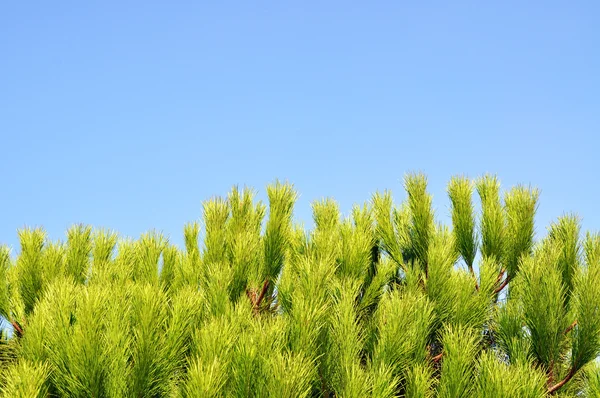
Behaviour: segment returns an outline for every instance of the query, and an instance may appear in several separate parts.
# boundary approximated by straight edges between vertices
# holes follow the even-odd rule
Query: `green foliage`
[[[522,262],[521,282],[523,285],[521,290],[524,319],[529,331],[532,352],[537,360],[551,372],[554,365],[560,362],[560,358],[564,352],[564,332],[569,325],[568,312],[566,306],[566,288],[558,264],[560,253],[559,249],[547,240],[536,252],[533,257],[527,257]]]
[[[228,206],[226,201],[220,198],[217,198],[207,201],[203,204],[204,214],[204,222],[205,232],[203,260],[206,264],[224,262],[227,258],[227,245],[224,243],[227,242],[227,230],[228,220],[230,216]]]
[[[504,257],[504,249],[505,243],[504,239],[505,231],[505,218],[501,201],[500,192],[500,183],[495,176],[486,175],[476,181],[476,188],[480,198],[482,211],[480,216],[481,234],[481,252],[484,257],[492,258],[500,264]]]
[[[472,272],[474,262],[477,250],[477,240],[475,220],[475,210],[472,202],[473,184],[470,180],[464,177],[454,177],[451,181],[448,187],[448,193],[451,201],[452,215],[452,223],[454,227],[454,231],[456,246],[458,251],[469,268]]]
[[[307,397],[311,392],[311,385],[316,376],[315,371],[314,362],[303,354],[294,354],[287,352],[278,352],[272,356],[267,366],[269,371],[267,381],[264,392],[272,396],[289,398],[298,397]]]
[[[2,389],[3,395],[7,397],[24,398],[42,398],[47,396],[48,390],[46,383],[49,370],[45,364],[34,364],[24,361],[22,361],[17,364],[10,367],[7,372],[7,380]]]
[[[266,226],[264,237],[264,259],[265,269],[263,273],[269,280],[274,281],[281,271],[289,245],[292,223],[292,218],[293,206],[296,199],[296,194],[291,185],[278,183],[270,185],[267,189],[269,200],[269,216]]]
[[[378,193],[373,196],[372,201],[374,216],[376,223],[376,236],[379,240],[379,244],[382,250],[399,265],[404,267],[404,255],[410,247],[410,239],[408,233],[408,212],[393,209],[392,197],[390,192],[387,191],[382,194]]]
[[[98,230],[93,232],[92,243],[91,276],[92,281],[101,281],[110,278],[110,271],[113,260],[115,248],[118,240],[118,236],[116,233],[104,230]]]
[[[555,245],[560,247],[560,257],[558,261],[558,265],[562,273],[562,277],[569,295],[573,288],[573,279],[579,266],[581,246],[579,241],[580,231],[579,221],[575,215],[559,217],[558,222],[552,225],[549,232],[549,238],[553,241]]]
[[[588,263],[584,269],[579,269],[575,279],[574,299],[572,304],[577,322],[573,328],[572,335],[573,343],[571,357],[571,366],[575,369],[580,369],[600,354],[600,308],[597,306],[600,301],[600,264]],[[564,261],[564,257],[560,260]]]
[[[427,398],[434,397],[434,381],[435,383],[434,371],[431,366],[425,363],[417,363],[407,371],[406,392],[406,397],[423,398]]]
[[[16,266],[19,280],[18,284],[20,292],[20,296],[23,301],[25,314],[31,313],[36,302],[41,293],[44,286],[45,278],[42,265],[42,252],[46,236],[45,232],[40,229],[25,229],[18,232],[21,246],[21,253],[18,258]]]
[[[587,385],[585,389],[585,396],[595,398],[600,397],[600,366],[595,362],[594,366],[590,366],[586,371],[586,377]]]
[[[7,282],[3,283],[0,283],[0,315],[6,319],[10,319],[10,312],[9,289]],[[10,250],[6,247],[0,245],[0,280],[4,281],[8,280],[8,272],[11,265]]]
[[[406,201],[395,205],[390,192],[379,193],[344,217],[334,199],[325,199],[312,203],[314,227],[311,231],[293,223],[293,210],[297,195],[291,184],[277,182],[267,187],[267,205],[255,200],[255,191],[234,187],[226,197],[204,201],[202,220],[184,225],[182,249],[158,232],[148,232],[135,240],[79,224],[68,230],[66,242],[49,240],[41,228],[19,230],[20,250],[15,254],[0,245],[0,314],[10,327],[0,337],[0,391],[6,397],[266,397],[491,397],[600,396],[600,373],[593,362],[600,354],[600,234],[583,233],[576,215],[563,216],[550,226],[547,236],[536,242],[534,223],[539,191],[521,186],[502,192],[497,177],[485,176],[476,180],[455,176],[448,185],[451,226],[436,223],[425,176],[411,173],[405,179]],[[478,192],[481,210],[473,203],[473,190]]]
[[[166,243],[165,239],[162,235],[155,233],[150,233],[148,234],[143,234],[138,241],[136,251],[135,249],[136,257],[134,263],[133,276],[133,280],[142,283],[150,283],[154,284],[158,283],[158,266],[161,255]]]
[[[425,176],[421,174],[410,174],[406,176],[404,184],[408,195],[408,206],[410,210],[410,233],[412,246],[416,258],[425,268],[425,272],[427,275],[427,259],[430,237],[433,232],[434,226],[434,217],[432,207],[432,197],[427,192],[427,180]]]
[[[510,366],[497,357],[494,352],[486,352],[480,358],[477,365],[478,373],[475,396],[483,398],[490,397],[523,398],[542,398],[546,396],[546,375],[530,363],[526,362],[520,362],[513,366]]]
[[[376,314],[377,330],[377,341],[372,354],[373,367],[389,366],[395,377],[404,378],[411,364],[418,363],[425,361],[427,354],[427,342],[432,330],[434,315],[432,303],[422,294],[402,293],[395,290],[383,296]]]
[[[530,254],[533,246],[534,232],[534,219],[537,208],[537,202],[539,194],[537,190],[528,189],[518,186],[506,193],[505,197],[506,221],[504,253],[505,267],[510,278],[515,276],[522,257]]]
[[[592,234],[588,232],[583,245],[584,255],[585,262],[590,266],[600,266],[600,233]]]
[[[169,291],[175,282],[177,268],[179,264],[180,258],[179,253],[177,247],[170,245],[166,245],[162,253],[162,260],[163,260],[159,278],[161,284],[167,292]]]
[[[67,232],[67,242],[65,268],[66,274],[74,278],[77,282],[82,283],[85,281],[88,275],[89,267],[90,254],[92,250],[92,230],[91,226],[77,225],[70,228]]]
[[[444,348],[444,353],[438,390],[439,389],[439,397],[460,397],[472,395],[474,386],[475,372],[475,362],[478,351],[478,346],[480,337],[477,330],[472,328],[462,326],[454,327],[449,326],[442,331],[442,341]]]

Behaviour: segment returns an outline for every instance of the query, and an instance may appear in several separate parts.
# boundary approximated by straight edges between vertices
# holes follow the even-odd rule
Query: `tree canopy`
[[[600,397],[600,371],[595,360],[600,352],[600,234],[582,233],[578,216],[566,214],[556,220],[541,239],[535,240],[534,225],[539,193],[534,187],[518,186],[503,191],[497,178],[489,175],[473,180],[462,176],[452,178],[447,189],[451,205],[451,226],[437,223],[425,175],[408,173],[404,181],[406,200],[396,205],[390,192],[378,192],[365,204],[355,206],[348,217],[343,217],[335,201],[326,199],[312,203],[314,228],[307,230],[294,222],[293,215],[296,193],[291,184],[277,182],[267,187],[268,204],[256,200],[254,190],[234,188],[225,198],[216,197],[204,203],[202,220],[184,226],[185,247],[180,249],[159,232],[148,232],[136,240],[121,237],[115,232],[78,224],[68,229],[66,241],[50,241],[42,228],[19,230],[20,250],[14,256],[7,247],[0,247],[0,315],[13,326],[0,339],[0,388],[6,397],[382,397]]]

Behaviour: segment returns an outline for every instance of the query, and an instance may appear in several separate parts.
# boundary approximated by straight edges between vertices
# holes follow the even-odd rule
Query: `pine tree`
[[[78,224],[67,231],[67,241],[51,241],[41,228],[19,230],[20,250],[16,256],[6,247],[0,247],[0,314],[10,326],[0,338],[0,389],[8,397],[493,397],[600,396],[600,369],[594,360],[600,355],[600,234],[582,233],[577,216],[564,215],[551,225],[543,239],[535,240],[534,224],[539,192],[523,185],[503,192],[496,177],[486,175],[476,180],[455,176],[448,185],[452,226],[437,224],[425,175],[409,174],[405,178],[406,201],[396,206],[389,192],[376,193],[368,203],[354,207],[349,217],[343,218],[336,202],[329,198],[313,203],[314,229],[307,230],[293,222],[293,210],[297,195],[291,185],[277,182],[267,188],[268,204],[255,201],[255,191],[234,187],[226,198],[214,198],[204,203],[202,221],[185,225],[183,250],[158,232],[148,233],[133,241],[112,232]]]

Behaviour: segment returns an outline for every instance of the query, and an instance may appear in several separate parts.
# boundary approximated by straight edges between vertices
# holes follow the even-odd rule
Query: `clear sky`
[[[44,225],[52,239],[61,238],[68,225],[81,222],[114,229],[133,237],[155,227],[180,244],[184,223],[200,218],[202,200],[226,193],[233,184],[254,186],[263,199],[266,185],[278,178],[294,182],[301,196],[296,209],[297,219],[310,222],[310,201],[333,195],[346,213],[353,203],[368,200],[374,191],[390,188],[398,201],[404,197],[401,180],[407,170],[427,173],[438,217],[444,221],[449,215],[446,183],[454,173],[475,177],[489,171],[498,175],[505,187],[520,183],[536,185],[542,192],[538,216],[538,233],[543,234],[548,223],[564,212],[578,212],[586,229],[600,230],[598,174],[600,170],[600,1],[405,2],[395,1],[213,2],[101,1],[4,2],[0,7],[0,170],[0,242],[17,247],[17,228]]]

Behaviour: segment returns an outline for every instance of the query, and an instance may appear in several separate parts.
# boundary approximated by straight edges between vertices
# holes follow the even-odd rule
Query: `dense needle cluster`
[[[42,229],[19,230],[20,249],[15,256],[5,247],[0,248],[0,313],[11,326],[0,342],[0,388],[6,397],[449,397],[563,397],[600,396],[600,373],[594,362],[600,351],[600,234],[581,234],[577,217],[566,214],[550,226],[544,238],[534,242],[534,220],[539,192],[519,185],[503,193],[496,177],[454,178],[449,182],[452,228],[436,223],[425,176],[411,173],[405,177],[406,201],[396,206],[388,192],[375,194],[370,202],[354,208],[350,217],[342,219],[337,203],[328,199],[313,203],[314,228],[310,232],[292,223],[296,194],[291,185],[276,183],[267,188],[268,205],[256,201],[252,190],[234,188],[228,196],[204,202],[202,222],[184,226],[185,248],[180,250],[159,233],[148,233],[135,240],[121,238],[114,232],[77,225],[68,230],[66,242],[50,242]]]

